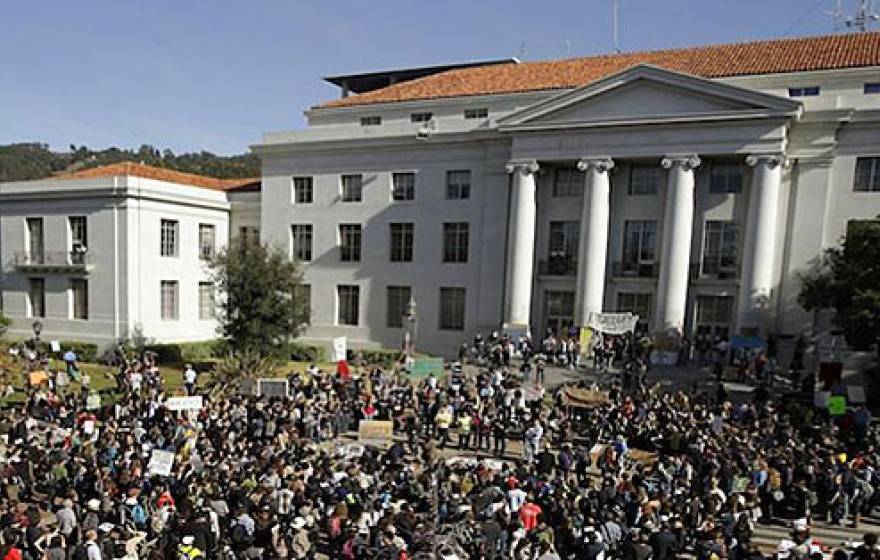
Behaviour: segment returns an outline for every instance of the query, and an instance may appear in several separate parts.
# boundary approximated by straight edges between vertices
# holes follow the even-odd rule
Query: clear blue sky
[[[34,0],[3,2],[0,41],[0,142],[43,141],[60,150],[70,145],[137,147],[143,142],[180,151],[204,149],[224,154],[242,152],[265,131],[304,127],[303,109],[338,95],[337,89],[319,79],[324,75],[513,56],[534,60],[604,53],[612,51],[611,0],[148,0]],[[621,0],[621,49],[639,50],[777,37],[830,33],[833,22],[823,11],[830,8],[833,0]]]

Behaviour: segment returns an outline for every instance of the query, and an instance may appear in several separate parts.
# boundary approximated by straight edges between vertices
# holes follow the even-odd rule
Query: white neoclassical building
[[[214,293],[205,261],[228,242],[231,222],[233,236],[259,237],[259,180],[220,180],[125,162],[38,181],[0,183],[0,252],[3,313],[12,320],[11,335],[28,339],[35,321],[42,323],[44,340],[81,341],[106,346],[120,339],[139,335],[158,342],[210,340],[216,336]]]
[[[261,239],[283,246],[304,263],[311,295],[312,323],[307,336],[318,341],[345,334],[353,343],[399,345],[405,304],[413,297],[418,306],[420,347],[448,354],[476,332],[502,328],[565,331],[595,311],[634,311],[653,330],[672,327],[688,333],[796,335],[811,327],[811,317],[798,306],[799,275],[817,265],[824,249],[839,242],[851,220],[874,219],[880,212],[880,33],[862,33],[536,62],[500,61],[327,78],[341,87],[344,97],[307,110],[308,129],[266,134],[254,149],[262,156]]]

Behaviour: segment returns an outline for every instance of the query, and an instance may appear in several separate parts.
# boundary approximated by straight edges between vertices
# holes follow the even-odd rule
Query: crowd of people
[[[25,401],[0,411],[0,560],[103,560],[123,558],[327,558],[400,560],[413,558],[667,560],[686,554],[705,560],[766,558],[752,540],[758,523],[791,523],[791,534],[775,554],[780,558],[877,558],[880,551],[872,534],[852,551],[810,536],[815,521],[857,525],[880,503],[880,443],[867,409],[859,408],[838,419],[806,403],[767,398],[734,403],[704,388],[667,393],[651,376],[642,348],[635,340],[610,344],[609,365],[616,365],[602,387],[586,382],[556,390],[544,386],[536,372],[547,366],[546,347],[492,335],[483,344],[490,349],[479,367],[454,365],[443,375],[417,379],[390,368],[355,367],[350,375],[313,366],[289,376],[287,395],[267,397],[199,389],[193,368],[183,373],[186,394],[203,397],[192,410],[172,410],[160,368],[150,356],[122,359],[116,372],[117,400],[97,406],[89,391],[71,391],[57,383],[58,373],[77,370],[47,366],[46,381],[28,390]],[[351,437],[362,420],[392,420],[397,437],[385,446],[359,445]],[[602,397],[590,402],[571,401],[571,389]],[[160,455],[174,459],[165,471],[153,461]]]

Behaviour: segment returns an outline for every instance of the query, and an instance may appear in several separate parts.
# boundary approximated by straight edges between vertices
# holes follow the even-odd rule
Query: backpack
[[[249,544],[251,540],[251,538],[243,524],[237,523],[232,527],[231,538],[232,542],[236,545]]]
[[[141,504],[137,503],[129,509],[129,513],[132,521],[135,525],[139,527],[143,526],[146,522],[147,518],[146,512]]]

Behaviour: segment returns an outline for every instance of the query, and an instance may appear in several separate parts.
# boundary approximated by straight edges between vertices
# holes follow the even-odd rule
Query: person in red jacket
[[[542,510],[540,506],[533,502],[533,497],[529,496],[525,504],[522,505],[519,510],[519,515],[524,527],[526,531],[532,531],[538,524],[540,515],[542,514]]]

